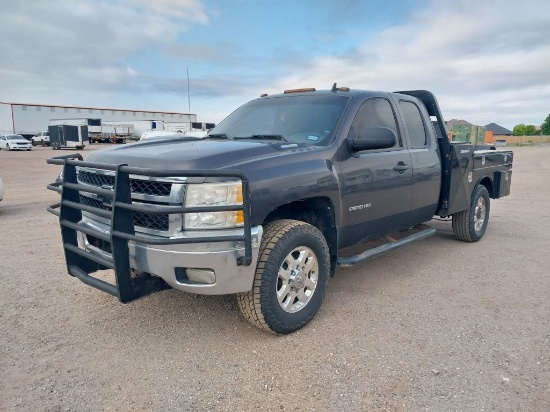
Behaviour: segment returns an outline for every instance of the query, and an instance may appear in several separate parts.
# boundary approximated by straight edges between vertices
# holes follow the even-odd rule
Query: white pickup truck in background
[[[50,144],[49,133],[46,129],[46,131],[41,131],[31,138],[31,143],[34,147],[36,145],[49,146]]]

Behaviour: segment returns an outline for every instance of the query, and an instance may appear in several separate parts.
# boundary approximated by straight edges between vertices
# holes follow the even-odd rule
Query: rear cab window
[[[410,101],[400,100],[399,103],[403,117],[405,127],[408,133],[411,146],[411,149],[420,149],[428,147],[428,139],[425,125],[419,107],[414,103]]]

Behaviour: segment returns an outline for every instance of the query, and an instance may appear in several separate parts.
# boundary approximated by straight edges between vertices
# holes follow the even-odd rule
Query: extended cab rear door
[[[342,205],[342,215],[339,247],[343,247],[408,227],[411,193],[412,172],[410,152],[404,143],[397,125],[397,115],[389,97],[372,97],[366,99],[357,110],[346,140],[360,135],[361,131],[371,127],[386,127],[395,131],[398,137],[396,145],[390,149],[368,150],[353,153],[351,149],[342,150],[339,165],[339,174]]]
[[[402,124],[403,134],[410,149],[412,170],[412,190],[410,220],[410,226],[428,221],[432,218],[438,207],[441,184],[442,169],[437,142],[429,116],[423,104],[413,97],[401,95],[392,95],[399,105]]]

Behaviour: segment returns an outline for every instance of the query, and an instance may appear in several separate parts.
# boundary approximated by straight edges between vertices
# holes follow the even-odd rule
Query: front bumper
[[[261,226],[251,227],[250,192],[248,177],[240,170],[162,170],[83,161],[80,155],[73,154],[47,159],[49,164],[64,165],[62,182],[49,184],[47,188],[61,194],[61,201],[48,207],[48,211],[58,216],[68,273],[84,283],[117,297],[122,304],[165,289],[170,286],[185,291],[204,294],[224,294],[248,291],[252,286],[262,233]],[[182,182],[189,184],[189,178],[199,185],[205,179],[222,180],[240,180],[242,184],[242,204],[184,207]],[[244,220],[242,229],[181,232],[181,226],[171,224],[174,215],[174,222],[182,220],[176,216],[188,213],[222,212],[241,211]],[[114,269],[115,283],[110,283],[91,274],[106,269]],[[92,181],[81,180],[80,172],[87,169],[96,170]],[[97,176],[112,176],[108,180]],[[167,184],[171,195],[166,195]]]
[[[138,272],[142,272],[162,278],[167,284],[176,289],[197,294],[217,295],[244,292],[251,290],[254,278],[260,243],[263,231],[262,226],[256,226],[251,229],[252,251],[252,262],[249,266],[237,265],[238,259],[244,256],[244,242],[195,243],[158,246],[129,241],[128,246],[130,267]],[[90,252],[106,258],[112,258],[111,254],[99,246],[94,246],[84,232],[78,232],[78,243],[80,247]],[[242,229],[184,232],[178,236],[190,238],[195,238],[242,233]],[[212,271],[215,277],[214,283],[206,283],[190,280],[185,274],[188,269]],[[107,234],[110,229],[108,225],[85,218],[80,224]]]

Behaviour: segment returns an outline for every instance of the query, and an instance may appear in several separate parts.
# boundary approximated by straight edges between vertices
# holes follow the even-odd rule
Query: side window
[[[364,102],[359,109],[355,117],[348,135],[348,138],[353,138],[360,135],[361,131],[369,127],[374,127],[376,126],[389,128],[395,132],[398,137],[398,141],[393,149],[398,149],[402,147],[402,143],[399,134],[393,110],[389,101],[383,98],[374,98]]]
[[[400,101],[400,106],[403,114],[405,126],[408,132],[411,145],[411,148],[423,148],[427,146],[427,137],[424,123],[421,116],[419,108],[414,103],[406,101]]]

